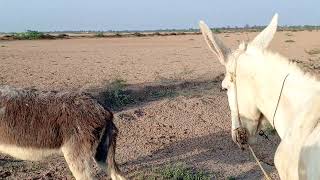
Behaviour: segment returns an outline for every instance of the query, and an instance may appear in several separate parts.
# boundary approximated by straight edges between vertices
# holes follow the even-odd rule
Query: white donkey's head
[[[252,136],[257,133],[262,115],[257,105],[256,100],[255,84],[253,80],[255,76],[252,70],[252,66],[248,67],[253,63],[252,53],[247,52],[249,51],[262,50],[266,48],[272,40],[277,28],[278,15],[276,13],[269,25],[251,42],[247,44],[242,43],[237,50],[232,51],[227,47],[215,36],[207,25],[202,21],[200,21],[200,28],[207,44],[212,51],[217,57],[221,64],[225,65],[226,72],[224,80],[222,82],[222,87],[227,90],[228,100],[232,118],[232,139],[238,144],[237,138],[238,135],[236,130],[241,127],[246,129],[249,137],[249,142],[253,142],[255,138]]]

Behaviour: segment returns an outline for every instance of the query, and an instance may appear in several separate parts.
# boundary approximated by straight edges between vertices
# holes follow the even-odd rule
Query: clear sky
[[[0,32],[15,32],[29,30],[47,31],[62,30],[147,30],[173,28],[179,29],[190,28],[196,28],[199,20],[205,20],[212,27],[232,26],[257,25],[263,25],[267,24],[275,12],[279,12],[279,21],[281,25],[320,25],[320,0],[218,0],[118,0],[17,0],[0,0]]]

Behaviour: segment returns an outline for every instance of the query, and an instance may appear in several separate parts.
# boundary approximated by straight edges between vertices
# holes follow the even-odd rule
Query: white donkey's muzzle
[[[244,149],[248,143],[249,141],[249,134],[247,130],[248,129],[242,128],[244,127],[240,127],[238,128],[233,130],[232,134],[232,138],[235,143],[242,149]]]

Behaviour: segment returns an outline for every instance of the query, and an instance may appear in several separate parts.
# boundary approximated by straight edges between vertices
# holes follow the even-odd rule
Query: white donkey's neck
[[[288,130],[294,122],[295,117],[297,112],[299,112],[311,101],[313,96],[320,93],[320,82],[309,76],[304,74],[296,65],[291,63],[284,57],[271,52],[265,51],[252,50],[252,54],[249,49],[249,54],[252,59],[250,59],[250,65],[254,64],[254,80],[256,91],[256,102],[259,109],[272,125],[273,123],[273,117],[276,110],[274,121],[275,127],[280,137],[283,138]],[[277,104],[280,94],[281,94],[279,105],[277,109]],[[285,81],[285,77],[289,74],[289,75]],[[284,90],[281,92],[282,85]]]

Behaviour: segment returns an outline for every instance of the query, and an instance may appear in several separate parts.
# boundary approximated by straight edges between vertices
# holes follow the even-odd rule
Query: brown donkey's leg
[[[119,169],[115,161],[115,157],[116,141],[118,131],[116,127],[112,121],[109,121],[106,126],[105,130],[102,137],[97,149],[96,156],[95,154],[95,159],[99,165],[101,169],[105,169],[106,167],[108,175],[111,176],[111,180],[125,180],[125,179]]]
[[[69,167],[69,168],[76,180],[94,180],[94,178],[92,174],[95,170],[91,168],[92,162],[92,151],[90,147],[85,147],[85,145],[79,141],[74,141],[70,140],[67,144],[63,145],[62,150],[65,159]]]

